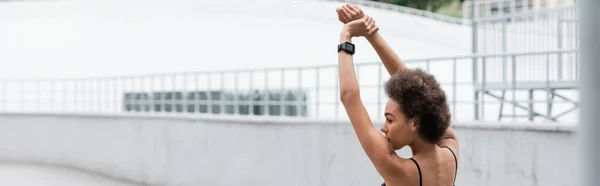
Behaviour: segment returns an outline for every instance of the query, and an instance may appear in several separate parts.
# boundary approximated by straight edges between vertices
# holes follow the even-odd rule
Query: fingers
[[[353,14],[352,16],[357,19],[362,18],[364,14],[363,14],[362,10],[355,5],[353,4],[346,4],[345,7],[346,8],[352,12]]]
[[[373,20],[370,16],[366,16],[365,24],[367,25],[371,25],[373,21]]]
[[[365,21],[366,29],[368,30],[367,33],[369,35],[371,35],[379,30],[378,26],[375,24],[375,20],[373,19],[369,16],[364,16],[367,17]]]
[[[359,16],[357,15],[358,13],[350,4],[346,4],[343,6],[343,10],[344,8],[349,14],[349,16],[356,19]]]
[[[372,25],[372,18],[369,16],[364,16],[366,17],[360,20],[363,22],[364,26],[367,30],[371,29]]]
[[[379,28],[380,27],[375,26],[369,30],[368,35],[371,35],[377,32],[378,32]]]
[[[350,21],[354,20],[350,18],[352,17],[350,17],[348,12],[345,8],[341,7],[342,8],[339,8],[341,14],[344,19],[349,22]]]
[[[348,21],[341,12],[340,8],[338,8],[337,7],[336,12],[338,16],[338,19],[343,23],[345,24],[349,22]]]
[[[337,8],[336,11],[338,15],[338,19],[343,23],[345,24],[349,22],[351,20],[347,17],[346,16],[341,8]]]
[[[356,6],[351,4],[345,4],[340,7],[341,10],[343,10],[342,12],[347,20],[347,21],[351,21],[363,18],[364,17],[364,13]]]

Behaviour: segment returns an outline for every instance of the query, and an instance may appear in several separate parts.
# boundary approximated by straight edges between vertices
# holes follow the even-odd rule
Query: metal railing
[[[321,119],[343,119],[347,117],[339,99],[337,65],[323,66],[259,69],[210,72],[197,72],[162,74],[135,76],[40,80],[8,80],[0,81],[0,112],[45,113],[127,113],[144,115],[159,114],[190,115],[229,115],[273,117],[295,117]],[[412,68],[421,68],[436,76],[446,93],[454,120],[463,121],[477,119],[483,120],[496,119],[499,105],[506,102],[514,104],[512,114],[517,115],[529,112],[521,110],[518,104],[533,104],[540,108],[553,104],[562,104],[546,97],[540,100],[526,99],[519,91],[519,86],[524,83],[536,82],[543,84],[541,88],[550,89],[559,83],[577,81],[578,72],[573,70],[573,76],[558,78],[557,73],[565,70],[557,67],[559,63],[572,63],[577,66],[577,61],[560,61],[558,56],[576,54],[576,50],[558,50],[554,51],[495,54],[485,54],[440,58],[406,60],[407,65]],[[384,91],[384,85],[389,76],[381,63],[364,63],[356,65],[356,71],[361,89],[363,100],[372,118],[379,118],[383,116],[383,110],[388,99]],[[504,101],[495,99],[474,99],[473,94],[483,87],[496,86],[500,83],[509,94]],[[477,65],[473,66],[473,60],[477,61]]]
[[[537,10],[552,9],[559,7],[564,7],[573,6],[574,2],[553,1],[551,4],[548,0],[533,1],[529,0],[468,0],[463,2],[462,6],[463,12],[463,17],[470,19],[475,18],[493,17],[507,15],[512,15],[524,12],[529,12],[533,10]],[[476,8],[472,11],[471,8]]]
[[[368,0],[322,0],[327,1],[342,2],[351,3],[367,7],[383,9],[418,16],[432,19],[448,23],[462,25],[470,25],[470,21],[466,19],[458,18],[444,15],[428,11],[401,6],[392,4]]]
[[[558,49],[567,49],[576,48],[578,39],[577,8],[574,6],[563,6],[550,9],[544,9],[487,17],[476,17],[473,21],[475,29],[474,38],[476,42],[477,53],[492,53],[553,50]]]

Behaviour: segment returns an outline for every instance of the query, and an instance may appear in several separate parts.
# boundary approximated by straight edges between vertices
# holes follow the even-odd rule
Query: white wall
[[[101,1],[79,0],[60,0],[52,1],[0,2],[0,61],[9,68],[1,68],[0,78],[44,78],[101,76],[211,70],[318,65],[337,64],[336,48],[341,27],[334,9],[342,3],[307,0],[258,0],[254,1],[236,0],[179,0],[173,1],[151,0],[111,0]],[[366,12],[376,19],[386,40],[405,58],[419,58],[468,54],[470,50],[470,27],[445,23],[425,18],[372,8],[365,8]],[[357,47],[356,62],[375,62],[379,58],[363,38],[355,40]]]
[[[343,122],[271,119],[261,118],[158,116],[153,117],[114,115],[1,114],[0,119],[0,161],[12,161],[49,164],[79,168],[121,179],[150,184],[167,185],[312,185],[379,185],[382,181],[360,147],[350,124]],[[542,185],[549,186],[568,185],[572,177],[576,174],[573,163],[575,156],[574,125],[546,123],[456,123],[455,127],[460,141],[460,165],[457,185],[520,185],[525,186]],[[409,149],[403,149],[398,152],[405,157],[409,156]]]

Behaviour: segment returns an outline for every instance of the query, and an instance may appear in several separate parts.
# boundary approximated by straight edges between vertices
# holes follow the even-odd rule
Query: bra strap
[[[419,174],[419,185],[422,186],[422,175],[419,164],[418,164],[416,160],[412,158],[410,158],[415,164],[417,167]]]
[[[454,158],[455,162],[455,173],[454,184],[457,176],[458,165],[456,156],[454,152],[450,148],[446,146],[441,146],[447,148],[452,154]]]

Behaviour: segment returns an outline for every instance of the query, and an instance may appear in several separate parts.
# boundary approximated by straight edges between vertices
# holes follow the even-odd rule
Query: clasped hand
[[[338,18],[344,25],[342,32],[343,35],[347,35],[351,37],[368,36],[373,34],[377,32],[379,28],[375,23],[375,22],[371,17],[364,14],[362,10],[358,7],[354,5],[350,4],[346,4],[336,9],[337,15],[338,13]]]

